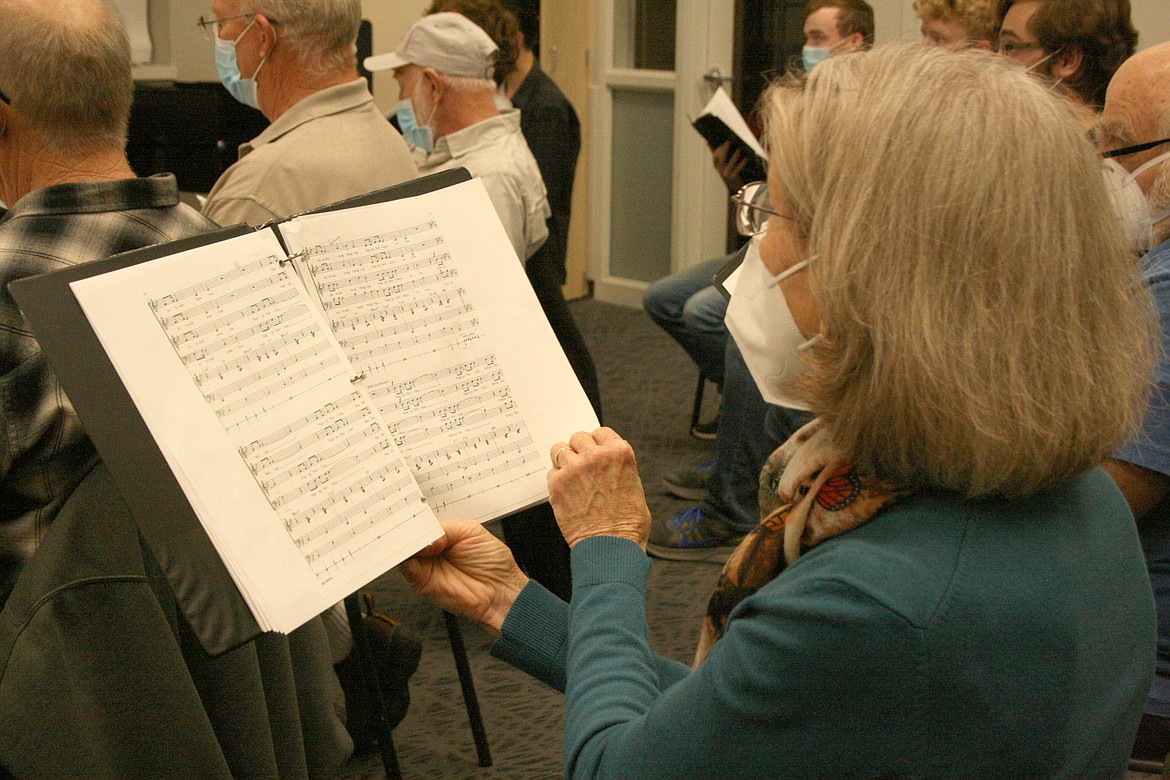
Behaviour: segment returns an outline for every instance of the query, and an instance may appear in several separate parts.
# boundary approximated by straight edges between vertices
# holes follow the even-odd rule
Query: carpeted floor
[[[462,627],[493,758],[492,768],[479,768],[441,612],[409,591],[393,571],[372,585],[379,608],[417,629],[424,640],[423,660],[411,681],[412,703],[406,718],[393,733],[404,778],[553,778],[562,775],[561,741],[563,696],[486,654],[491,638],[470,623]],[[571,304],[598,367],[606,423],[633,442],[650,507],[656,517],[670,516],[690,505],[667,495],[660,484],[663,472],[683,465],[707,459],[713,445],[690,438],[688,428],[697,370],[680,348],[641,312],[587,300]],[[648,613],[652,642],[656,650],[689,663],[707,598],[720,570],[715,564],[654,561],[649,588]],[[351,759],[343,778],[382,778],[380,757],[369,755]],[[703,416],[713,415],[719,399],[709,390]]]

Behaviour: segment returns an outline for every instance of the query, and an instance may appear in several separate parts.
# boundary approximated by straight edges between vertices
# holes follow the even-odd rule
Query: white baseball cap
[[[409,64],[431,68],[445,75],[479,78],[491,78],[494,70],[493,54],[497,51],[497,46],[483,30],[460,13],[443,12],[425,16],[414,23],[394,52],[367,57],[362,64],[371,72],[397,68]]]

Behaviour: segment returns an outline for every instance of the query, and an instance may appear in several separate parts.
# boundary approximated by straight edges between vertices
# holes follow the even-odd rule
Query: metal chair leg
[[[387,780],[403,780],[397,758],[392,736],[392,730],[388,723],[386,712],[386,705],[373,663],[371,650],[358,595],[354,594],[344,598],[347,617],[353,637],[354,649],[363,686],[374,697],[379,746]]]
[[[704,394],[705,386],[707,380],[703,373],[700,371],[693,403],[690,427],[692,431],[699,423]]]
[[[492,759],[485,729],[480,710],[465,646],[457,616],[444,611],[446,627],[456,665],[465,704],[476,748],[479,767],[492,767]]]

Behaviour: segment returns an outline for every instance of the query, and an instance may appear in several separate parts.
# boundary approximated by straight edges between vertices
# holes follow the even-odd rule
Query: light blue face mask
[[[258,109],[257,86],[255,79],[268,58],[262,60],[250,78],[244,79],[239,69],[236,51],[236,43],[257,23],[255,18],[234,41],[230,41],[215,37],[215,63],[221,82],[230,94],[242,104]]]
[[[820,47],[804,46],[802,49],[802,61],[805,72],[811,72],[815,66],[827,59],[832,51],[832,47]]]
[[[422,127],[418,124],[413,105],[412,98],[406,98],[398,101],[396,115],[401,133],[407,142],[429,154],[433,151],[434,145],[433,130],[429,127],[430,117]],[[414,87],[417,88],[417,80]],[[415,90],[412,87],[412,95]]]

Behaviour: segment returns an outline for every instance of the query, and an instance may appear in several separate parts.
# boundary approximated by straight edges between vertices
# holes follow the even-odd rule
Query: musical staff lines
[[[151,311],[206,401],[227,428],[264,413],[292,397],[298,390],[318,384],[342,363],[324,330],[301,298],[295,282],[274,255],[255,262],[244,263],[226,273],[220,273],[177,291],[148,301]]]
[[[323,581],[328,578],[334,552],[351,555],[427,509],[419,500],[418,488],[407,466],[399,459],[384,424],[358,391],[349,392],[238,447],[238,452],[305,561]],[[406,511],[413,503],[418,505],[414,510]]]
[[[452,347],[465,350],[479,340],[479,323],[437,221],[427,218],[399,230],[358,239],[342,240],[308,246],[305,266],[333,328],[353,366],[366,373],[384,369],[410,359]]]
[[[529,501],[543,490],[543,460],[530,432],[524,426],[505,367],[492,351],[488,330],[499,310],[485,320],[485,313],[497,307],[497,301],[482,298],[485,287],[476,258],[464,254],[464,237],[455,226],[442,226],[423,209],[416,209],[402,230],[363,237],[363,225],[344,226],[350,232],[328,230],[326,216],[306,218],[297,232],[294,249],[305,250],[304,273],[314,287],[334,333],[352,366],[366,375],[365,389],[378,407],[431,507],[487,518],[493,504]]]

